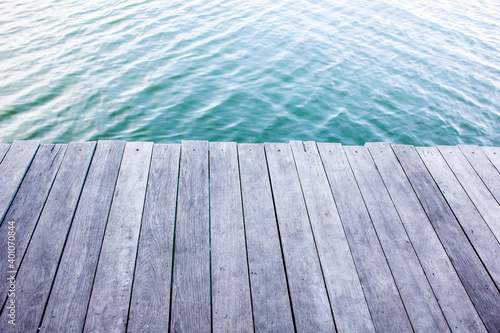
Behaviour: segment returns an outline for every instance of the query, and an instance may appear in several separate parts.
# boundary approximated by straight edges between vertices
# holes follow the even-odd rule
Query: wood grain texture
[[[484,152],[479,146],[469,145],[459,145],[458,147],[467,159],[481,179],[495,198],[498,204],[500,202],[500,173],[494,166],[488,158]]]
[[[238,153],[240,169],[242,199],[250,277],[255,331],[260,332],[292,332],[294,328],[291,309],[277,225],[264,148],[263,144],[238,144]]]
[[[210,204],[212,292],[212,319],[213,331],[218,332],[228,331],[233,332],[254,332],[253,323],[245,239],[237,150],[237,144],[224,142],[216,143],[211,142],[210,147]]]
[[[59,262],[86,176],[95,146],[94,141],[84,143],[70,143],[53,184],[19,271],[16,280],[16,294],[17,314],[15,330],[21,332],[36,331],[41,321],[45,305],[48,298]],[[0,332],[12,332],[12,326],[7,324],[3,319],[0,323]]]
[[[500,244],[480,214],[438,150],[435,146],[428,148],[417,148],[417,151],[424,162],[432,177],[438,186],[456,218],[461,225],[467,236],[498,288],[500,285],[500,253]]]
[[[4,143],[0,143],[0,163],[1,163],[5,155],[9,149],[11,145],[9,144]]]
[[[491,162],[500,173],[500,147],[481,147],[481,148]]]
[[[307,212],[291,150],[289,144],[266,143],[265,148],[280,235],[293,311],[297,331],[331,332],[335,330],[334,322],[322,273]]]
[[[209,175],[208,142],[204,141],[182,141],[181,156],[177,210],[172,288],[171,327],[171,332],[211,332],[210,260],[209,235],[210,230],[209,211],[209,190],[208,179]]]
[[[172,264],[174,228],[180,156],[180,144],[155,144],[154,146],[142,223],[137,261],[135,272],[130,312],[127,332],[167,332],[169,323]]]
[[[345,146],[344,150],[347,156],[355,177],[386,257],[393,276],[406,309],[414,330],[418,332],[449,332],[449,328],[435,297],[399,216],[371,157],[366,147],[350,146]]]
[[[347,238],[371,315],[376,329],[380,332],[411,332],[412,328],[405,309],[372,223],[348,161],[340,144],[317,143],[320,154],[337,207]]]
[[[149,171],[153,144],[145,142],[141,143],[127,142],[124,151],[107,223],[96,272],[83,332],[124,332],[126,329],[136,256]]]
[[[10,205],[27,170],[40,144],[40,141],[14,141],[0,164],[0,225]]]
[[[410,184],[391,147],[388,143],[366,143],[368,148],[404,226],[446,319],[453,332],[486,332],[485,328],[442,245]]]
[[[485,222],[486,222],[498,241],[500,240],[500,206],[496,200],[458,147],[454,146],[437,146],[438,149],[444,158],[472,202],[481,215]],[[496,183],[500,184],[500,173],[497,173]]]
[[[310,220],[322,268],[337,329],[341,332],[374,332],[375,330],[348,244],[324,169],[315,142],[290,141],[291,146]]]
[[[500,328],[500,295],[494,283],[484,267],[446,201],[419,156],[415,148],[411,146],[395,145],[393,149],[415,192],[435,230],[463,284],[487,329],[492,332],[498,332]]]
[[[10,207],[5,216],[5,221],[14,221],[16,230],[15,241],[16,260],[14,265],[14,269],[9,268],[9,262],[6,260],[0,260],[0,272],[17,271],[20,265],[31,238],[53,182],[65,153],[67,145],[42,145],[38,150],[28,170]],[[8,249],[8,223],[0,225],[0,248]],[[8,285],[4,283],[0,283],[0,295],[4,296],[7,291]]]
[[[81,332],[84,325],[86,312],[89,301],[100,249],[118,173],[125,143],[117,141],[99,141],[96,148],[82,192],[71,228],[47,305],[41,327],[41,331],[47,332],[68,331]]]

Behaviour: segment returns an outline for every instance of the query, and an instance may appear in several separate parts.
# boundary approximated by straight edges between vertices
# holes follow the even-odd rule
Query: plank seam
[[[49,301],[59,268],[64,252],[69,235],[73,224],[74,218],[78,209],[85,184],[87,180],[93,159],[96,151],[97,143],[95,143],[93,148],[92,155],[90,159],[82,185],[79,192],[78,199],[75,206],[67,232],[65,238],[54,274],[52,278],[51,284],[44,306],[40,320],[38,326],[38,330],[41,327],[46,310]]]
[[[342,221],[342,216],[338,213],[338,214],[341,224],[342,229],[348,246],[352,261],[354,265],[358,279],[360,283],[361,289],[362,290],[365,302],[369,311],[368,312],[370,316],[373,325],[375,328],[375,324],[372,313],[369,308],[366,294],[362,284],[360,280],[358,268],[356,265],[352,251],[351,246],[349,243],[349,239],[345,231],[344,224]],[[317,147],[317,143],[315,141],[315,147],[316,145],[318,152],[319,157],[320,155],[320,160],[324,170],[325,170],[325,174],[327,178],[328,186],[330,188],[330,192],[332,196],[337,212],[339,211],[338,206],[329,181],[327,172],[326,171],[319,147]]]
[[[399,212],[387,187],[383,178],[376,164],[370,151],[370,149],[366,148],[371,159],[383,184],[388,195],[390,199],[396,213],[399,219],[412,248],[416,258],[423,272],[427,282],[438,305],[442,315],[446,322],[451,333],[452,329],[451,326],[446,317],[432,285],[430,281],[419,257],[408,232]]]
[[[349,166],[359,192],[361,197],[363,201],[363,205],[370,219],[370,221],[376,236],[377,236],[377,240],[381,250],[384,255],[385,261],[390,272],[395,286],[398,292],[398,295],[400,299],[404,309],[409,322],[413,331],[415,331],[409,315],[404,301],[399,290],[400,288],[397,283],[389,263],[384,249],[382,245],[376,228],[373,222],[372,217],[369,211],[362,193],[359,187],[358,181],[352,168],[351,163],[347,155],[344,150],[342,145],[342,151],[343,151]]]
[[[448,258],[452,264],[452,266],[456,273],[466,293],[474,307],[475,310],[484,326],[487,327],[485,322],[478,310],[475,303],[472,299],[468,289],[466,287],[461,277],[452,261],[446,248],[442,242],[441,238],[435,229],[434,225],[431,221],[431,225],[438,238],[438,239],[443,247]],[[420,199],[416,192],[414,187],[412,183],[409,179],[405,169],[402,166],[398,156],[394,150],[392,144],[390,149],[392,149],[397,159],[400,164],[409,183],[417,197],[420,204],[429,221],[431,220]],[[418,157],[421,161],[425,168],[425,169],[430,176],[434,183],[434,184],[438,189],[441,195],[450,209],[455,219],[457,219],[453,211],[437,185],[435,181],[421,157],[419,153],[415,150]],[[461,229],[464,233],[469,243],[471,242],[463,230],[462,226],[458,223]],[[471,245],[477,255],[475,248]],[[484,264],[480,258],[481,262],[484,267]]]
[[[150,165],[148,169],[148,175],[146,181],[146,189],[144,195],[144,199],[142,205],[142,209],[141,220],[139,229],[139,233],[137,243],[135,254],[134,268],[132,274],[132,280],[131,285],[129,302],[127,314],[127,321],[125,326],[125,330],[127,333],[130,315],[130,311],[132,300],[134,286],[135,276],[137,266],[137,262],[139,253],[139,249],[142,232],[143,223],[144,217],[144,210],[147,197],[149,188],[149,180],[151,172],[153,155],[155,146],[153,145],[151,150],[150,159],[149,161]]]
[[[178,209],[179,193],[179,187],[181,168],[182,148],[182,144],[179,150],[178,168],[177,183],[176,200],[174,216],[173,236],[172,241],[172,261],[170,287],[170,297],[169,302],[170,300],[169,311],[169,317],[168,332],[170,332],[171,328],[172,313],[173,283],[174,276],[175,254],[175,244],[176,236],[177,216]]]
[[[95,281],[96,273],[99,265],[100,257],[104,240],[106,233],[107,226],[109,221],[109,218],[115,195],[116,188],[117,182],[121,169],[122,161],[123,161],[124,151],[126,144],[124,144],[121,156],[120,163],[120,167],[119,167],[115,181],[115,184],[111,198],[110,207],[108,211],[107,217],[106,220],[106,224],[103,231],[103,236],[102,236],[100,244],[101,244],[97,258],[97,262],[95,268],[92,281],[92,286],[90,290],[90,294],[84,318],[84,324],[83,322],[82,333],[84,330],[85,326],[89,308],[91,299],[92,297],[93,289]]]
[[[240,188],[240,193],[242,214],[243,224],[245,239],[245,246],[246,260],[248,277],[248,281],[250,296],[250,302],[252,313],[252,321],[255,332],[255,324],[253,304],[253,298],[252,293],[250,273],[249,262],[248,251],[247,236],[245,218],[245,214],[243,202],[243,191],[242,186],[241,173],[239,153],[239,147],[240,146],[236,145],[237,158],[238,166],[238,176]]]
[[[304,205],[309,223],[309,227],[312,235],[315,248],[320,268],[327,297],[330,310],[332,317],[334,323],[335,331],[338,332],[337,326],[334,315],[332,305],[332,299],[331,301],[327,286],[323,268],[317,245],[316,238],[314,234],[314,230],[311,221],[309,211],[304,193],[301,179],[298,171],[294,153],[293,148],[289,145],[292,156],[296,174],[299,182],[300,187]],[[302,140],[301,143],[303,147],[305,153],[306,149]]]
[[[285,257],[284,256],[280,230],[278,220],[275,201],[274,197],[274,193],[272,185],[271,178],[269,170],[266,145],[264,144],[263,149],[264,147],[264,154],[266,163],[266,167],[268,172],[268,178],[270,183],[270,187],[272,198],[276,224],[279,238],[281,254],[286,281],[288,294],[289,298],[291,311],[294,330],[297,333],[297,331],[293,306],[288,279],[288,275],[286,267]]]
[[[27,244],[25,248],[24,252],[19,263],[15,277],[17,278],[17,275],[20,269],[25,256],[31,243],[32,238],[37,226],[43,211],[48,198],[52,189],[54,182],[56,178],[65,155],[67,150],[66,150],[56,173],[54,176],[53,180],[42,207],[39,213]],[[4,308],[7,298],[5,298],[0,307],[0,314],[1,314]],[[6,217],[9,210],[7,210],[5,215]],[[10,206],[9,204],[9,208],[10,210]],[[17,196],[17,191],[16,194]]]

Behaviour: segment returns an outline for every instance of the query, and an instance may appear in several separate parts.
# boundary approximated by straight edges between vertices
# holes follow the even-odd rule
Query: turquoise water
[[[250,1],[208,0],[160,1],[59,0],[45,1],[0,1],[0,143],[18,139],[41,139],[46,143],[104,139],[124,139],[134,141],[177,142],[184,139],[203,139],[215,141],[261,142],[267,141],[284,142],[292,139],[341,142],[345,144],[362,144],[371,140],[420,145],[469,143],[500,146],[500,4],[499,0],[438,1],[424,0],[407,1],[385,0],[332,1],[328,0],[254,0]]]

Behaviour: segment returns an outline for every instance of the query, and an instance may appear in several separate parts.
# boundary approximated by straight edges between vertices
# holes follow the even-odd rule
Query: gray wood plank
[[[322,272],[307,212],[291,150],[289,144],[266,143],[265,148],[277,218],[293,311],[297,331],[330,332],[335,331],[334,322]]]
[[[44,207],[16,278],[16,303],[17,307],[15,331],[23,332],[36,331],[41,321],[45,305],[48,298],[56,271],[72,221],[95,146],[95,142],[71,143],[68,147]],[[0,332],[9,332],[13,330],[12,326],[1,320],[0,325]]]
[[[212,319],[213,331],[218,332],[228,331],[233,332],[254,332],[253,323],[245,239],[237,150],[236,143],[216,142],[210,142],[210,212],[211,256],[212,284]]]
[[[447,332],[449,328],[418,259],[411,243],[384,184],[369,153],[365,147],[351,146],[343,146],[374,226],[398,289],[415,332]]]
[[[317,143],[318,148],[347,238],[375,327],[380,332],[410,332],[412,328],[402,301],[365,205],[348,161],[340,144]]]
[[[145,142],[127,142],[125,148],[118,176],[103,240],[84,327],[84,332],[124,332],[126,328],[136,256],[147,184],[153,144]]]
[[[325,172],[315,142],[290,141],[290,142],[310,220],[322,268],[337,329],[342,332],[374,332],[375,330],[354,263]]]
[[[442,155],[474,205],[495,236],[497,240],[500,240],[500,206],[474,169],[457,146],[437,146],[438,149]],[[500,185],[500,178],[497,180]],[[496,174],[500,177],[499,173]]]
[[[434,147],[416,148],[420,156],[453,212],[482,261],[498,288],[500,285],[500,253],[500,244],[480,214],[438,150]]]
[[[394,204],[433,290],[450,327],[453,332],[485,332],[486,330],[458,276],[447,254],[434,230],[395,155],[388,143],[368,143],[367,146]]]
[[[96,148],[82,192],[55,279],[42,321],[41,330],[51,332],[63,331],[82,332],[85,320],[85,316],[91,293],[93,281],[105,228],[125,143],[117,141],[99,141]]]
[[[500,203],[500,173],[494,166],[488,158],[484,152],[479,146],[469,145],[460,145],[459,148],[492,194],[495,198],[498,203]]]
[[[500,147],[483,147],[485,146],[481,147],[481,148],[491,162],[500,173]]]
[[[393,149],[411,184],[451,261],[487,329],[492,332],[498,332],[500,328],[500,295],[492,279],[488,274],[453,213],[425,166],[415,148],[411,146],[395,145]]]
[[[17,271],[20,266],[29,242],[54,180],[68,145],[42,145],[38,150],[28,170],[10,207],[5,216],[5,222],[14,221],[16,234],[15,237],[15,248],[16,258],[13,269],[9,267],[10,263],[6,260],[0,260],[0,268],[2,272],[13,271]],[[0,248],[8,249],[8,239],[9,225],[7,223],[0,225]],[[0,295],[4,296],[8,288],[8,284],[0,283]]]
[[[14,141],[5,156],[0,165],[0,225],[10,205],[27,170],[31,163],[40,144],[40,141]]]
[[[0,143],[0,163],[1,163],[5,155],[9,149],[10,148],[10,144],[2,143]]]
[[[294,328],[290,302],[281,249],[268,172],[263,144],[238,144],[238,153],[240,169],[242,199],[250,276],[255,332],[292,332]]]
[[[210,230],[209,217],[208,158],[208,141],[182,141],[181,156],[175,237],[172,291],[171,316],[171,332],[211,332],[210,262],[209,235]]]
[[[127,332],[167,332],[169,323],[172,264],[174,228],[180,156],[180,144],[155,144],[154,146],[142,223],[137,261],[135,272],[130,312]]]

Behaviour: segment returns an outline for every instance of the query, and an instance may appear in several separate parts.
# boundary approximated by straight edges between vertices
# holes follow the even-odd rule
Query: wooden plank
[[[0,272],[17,271],[19,268],[41,212],[53,182],[65,153],[67,145],[42,145],[38,150],[28,170],[10,207],[5,216],[5,221],[15,221],[15,262],[12,268],[7,260],[0,260]],[[9,225],[6,223],[0,226],[0,248],[8,249],[8,239]],[[0,283],[0,295],[4,296],[7,292],[8,284]]]
[[[27,170],[31,163],[40,144],[40,141],[14,141],[0,164],[0,225],[10,205]]]
[[[213,331],[218,332],[228,331],[241,332],[254,332],[253,323],[247,260],[241,196],[237,150],[236,143],[212,142],[210,146],[210,204],[212,292],[212,319]]]
[[[142,223],[137,261],[134,277],[133,290],[127,332],[168,332],[170,305],[172,262],[175,215],[180,156],[180,144],[155,144],[154,146]]]
[[[481,148],[491,162],[500,173],[500,147],[481,147]]]
[[[113,198],[98,263],[84,327],[84,332],[94,332],[98,331],[113,332],[122,332],[126,330],[127,321],[136,256],[147,184],[153,144],[144,142],[127,142],[125,148]]]
[[[438,146],[438,149],[455,176],[476,208],[495,236],[497,240],[500,240],[500,206],[474,169],[457,146]],[[496,179],[500,187],[500,178]],[[500,177],[500,174],[497,172],[497,176]]]
[[[415,148],[411,146],[395,145],[393,149],[411,184],[451,261],[487,329],[492,332],[498,332],[500,328],[500,295],[494,283],[484,267],[446,201],[419,156]]]
[[[407,332],[412,331],[411,325],[377,236],[348,161],[340,144],[318,143],[318,147],[327,176],[347,238],[375,327],[379,332]]]
[[[430,222],[395,155],[388,143],[368,143],[367,146],[381,176],[409,237],[441,308],[452,331],[457,332],[486,332],[484,326],[463,286]]]
[[[337,329],[342,332],[374,332],[375,330],[348,244],[324,169],[315,142],[290,141],[290,142],[310,220],[326,284],[330,302],[333,312]]]
[[[5,155],[9,149],[10,148],[10,144],[2,143],[0,143],[0,163],[1,163]]]
[[[368,151],[365,147],[351,146],[343,146],[346,154],[374,226],[398,289],[415,332],[445,332],[450,330],[448,326],[414,250],[385,186]]]
[[[175,241],[172,289],[171,320],[171,332],[211,332],[210,262],[209,235],[210,230],[209,217],[208,158],[208,141],[182,141],[176,225],[175,230]]]
[[[125,143],[117,141],[99,141],[96,148],[82,192],[53,286],[46,308],[42,323],[41,330],[50,332],[63,331],[82,331],[84,325],[86,312],[89,300],[103,236],[111,203]]]
[[[72,221],[95,146],[95,142],[71,143],[68,147],[44,207],[16,278],[16,324],[15,329],[20,332],[36,331],[41,321],[45,305],[48,298],[56,271]],[[12,326],[7,324],[3,319],[0,323],[0,332],[7,332],[12,330]]]
[[[334,321],[316,248],[301,189],[290,146],[288,144],[266,143],[265,148],[278,224],[292,305],[293,312],[297,331],[331,332],[335,330]]]
[[[460,145],[459,148],[492,194],[495,198],[498,203],[500,203],[500,173],[494,166],[488,158],[484,152],[479,146],[469,145]]]
[[[454,214],[456,218],[461,225],[467,236],[498,288],[500,285],[500,253],[500,244],[488,226],[451,170],[437,148],[433,147],[427,148],[417,148],[416,149]]]
[[[292,332],[294,328],[290,302],[282,255],[268,172],[263,144],[238,144],[238,153],[240,169],[242,199],[251,287],[254,323],[256,332]]]

